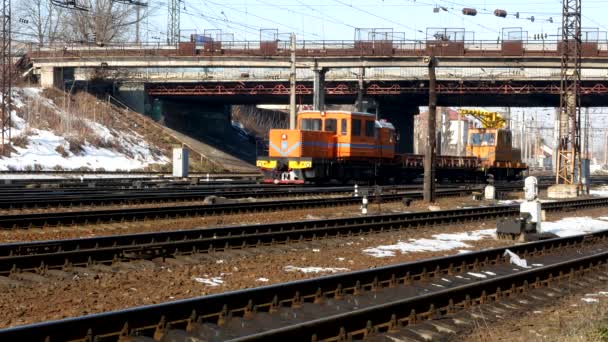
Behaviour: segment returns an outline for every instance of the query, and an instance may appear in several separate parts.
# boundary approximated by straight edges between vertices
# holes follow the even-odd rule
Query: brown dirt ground
[[[397,254],[393,257],[377,258],[361,253],[363,249],[410,239],[427,238],[438,233],[470,231],[493,226],[494,222],[478,222],[465,225],[438,226],[348,238],[330,239],[289,245],[169,259],[165,261],[138,261],[110,266],[98,266],[66,272],[55,271],[48,275],[42,276],[27,273],[14,275],[9,278],[0,278],[0,309],[4,313],[0,319],[0,328],[4,327],[101,312],[134,306],[158,303],[174,300],[319,276],[327,273],[308,273],[285,271],[286,266],[306,267],[310,266],[342,268],[341,272],[349,270],[357,270],[457,253],[456,251],[428,252]],[[468,251],[512,244],[514,242],[486,239],[469,243]],[[599,216],[605,215],[605,209],[579,211],[578,215]],[[220,280],[216,286],[205,285],[196,281],[195,277]],[[548,219],[557,219],[573,213],[552,216]]]
[[[458,340],[468,342],[490,342],[509,341],[518,342],[541,341],[580,342],[603,342],[608,341],[608,285],[598,288],[590,289],[584,293],[576,293],[553,305],[542,306],[533,311],[523,315],[511,316],[501,322],[491,324],[486,327],[479,328],[467,335],[459,337]],[[582,299],[591,300],[587,302]]]

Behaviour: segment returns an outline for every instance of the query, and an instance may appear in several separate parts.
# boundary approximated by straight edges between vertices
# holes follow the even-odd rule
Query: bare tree
[[[65,10],[59,7],[53,6],[49,0],[23,0],[18,2],[15,13],[19,19],[18,26],[15,30],[17,34],[22,33],[32,38],[39,47],[53,43],[61,38],[63,30],[65,26],[60,19],[63,15]],[[14,24],[17,25],[17,21],[13,20]]]
[[[67,17],[69,28],[69,38],[78,41],[89,42],[93,42],[98,45],[102,46],[112,42],[123,41],[127,40],[132,37],[135,28],[135,24],[145,19],[147,13],[138,18],[136,5],[127,4],[112,0],[88,0],[89,11],[71,11]]]

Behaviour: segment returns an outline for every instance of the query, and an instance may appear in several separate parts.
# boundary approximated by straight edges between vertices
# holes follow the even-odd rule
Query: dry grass
[[[181,142],[166,133],[158,123],[143,115],[114,105],[85,92],[79,92],[72,94],[55,89],[44,89],[42,97],[24,98],[25,106],[17,109],[18,115],[24,119],[29,127],[37,128],[51,131],[57,135],[65,137],[69,144],[69,151],[76,155],[83,151],[83,146],[87,143],[99,148],[105,148],[117,151],[131,157],[133,152],[112,140],[97,134],[86,121],[94,122],[112,129],[108,132],[114,137],[120,137],[133,143],[137,143],[142,140],[148,142],[151,152],[156,156],[165,156],[171,159],[172,149],[175,145],[181,145]],[[205,172],[224,171],[220,167],[191,150],[190,157],[190,171],[195,172]],[[171,163],[149,165],[143,171],[160,172],[171,170]],[[62,151],[57,151],[65,156],[65,148],[61,147]]]
[[[261,137],[267,136],[268,132],[271,128],[288,128],[288,113],[278,111],[259,109],[254,106],[240,106],[233,106],[231,115],[233,119],[238,121],[243,124],[244,127],[255,135]]]
[[[28,141],[29,141],[27,133],[23,134],[21,134],[17,136],[12,137],[11,140],[13,146],[17,146],[18,147],[23,148],[27,147]]]

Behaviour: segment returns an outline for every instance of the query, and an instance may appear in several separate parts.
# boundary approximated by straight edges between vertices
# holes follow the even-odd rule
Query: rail
[[[165,207],[123,209],[90,210],[84,211],[58,212],[28,214],[8,214],[0,217],[0,229],[9,229],[43,227],[59,225],[95,224],[134,221],[150,219],[156,219],[183,218],[244,213],[311,208],[332,207],[357,204],[361,203],[361,198],[348,196],[333,198],[329,201],[325,199],[303,199],[297,200],[275,201],[244,202],[225,204],[195,205],[186,205]],[[397,193],[378,196],[382,201],[401,201],[404,197],[413,198],[421,198],[421,191]],[[466,194],[470,194],[473,190],[457,189],[437,190],[437,196],[460,196]],[[375,200],[377,196],[372,196],[369,200]]]
[[[170,183],[140,182],[139,186],[127,188],[123,185],[113,189],[109,183],[100,188],[79,188],[72,191],[70,188],[57,190],[57,189],[5,189],[0,186],[0,209],[24,209],[31,208],[40,209],[62,207],[72,207],[86,205],[101,205],[178,202],[201,201],[211,196],[223,197],[232,199],[239,198],[297,197],[318,195],[353,194],[353,186],[327,187],[279,186],[272,184],[249,186],[245,184],[223,187],[219,185],[207,186],[194,185],[188,182],[174,184]],[[402,191],[420,189],[420,186],[385,186],[379,188],[385,193],[395,193]],[[514,186],[512,187],[499,187],[498,191],[519,190],[523,186]],[[375,191],[375,187],[360,186],[359,190],[366,193]],[[454,189],[454,186],[439,186],[439,188],[447,189]]]
[[[606,248],[607,230],[598,233],[547,240],[508,247],[511,252],[523,258],[545,260],[545,265],[528,269],[510,266],[506,248],[498,248],[310,279],[116,311],[21,326],[0,330],[0,339],[8,341],[19,340],[35,341],[78,340],[113,341],[130,336],[153,336],[158,340],[174,332],[182,332],[180,336],[213,334],[217,338],[227,340],[339,340],[358,339],[372,334],[415,324],[421,321],[444,316],[490,301],[514,297],[535,287],[546,287],[561,283],[568,284],[576,278],[590,273],[585,270],[600,269],[605,272],[608,255]],[[466,278],[459,275],[467,272],[500,269],[501,273],[487,273],[483,279],[474,277]],[[431,285],[447,279],[440,288]],[[300,315],[298,310],[306,311],[306,315]],[[281,315],[281,319],[274,320],[275,315]],[[349,299],[358,296],[356,302]]]
[[[198,253],[209,253],[239,249],[253,248],[336,237],[360,235],[451,223],[463,223],[519,214],[519,207],[515,205],[500,206],[438,211],[342,218],[336,219],[284,222],[261,225],[238,226],[110,236],[80,239],[27,242],[0,245],[0,275],[7,275],[13,272],[29,272],[44,273],[50,269],[59,269],[100,263],[109,264],[119,261],[127,261],[135,259],[165,258]],[[555,211],[608,206],[608,198],[599,198],[548,203],[544,204],[545,210]]]

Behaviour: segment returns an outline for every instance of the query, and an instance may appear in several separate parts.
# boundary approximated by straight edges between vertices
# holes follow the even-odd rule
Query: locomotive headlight
[[[282,140],[287,140],[287,135],[286,134],[282,134],[281,137]]]

